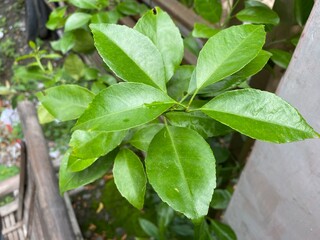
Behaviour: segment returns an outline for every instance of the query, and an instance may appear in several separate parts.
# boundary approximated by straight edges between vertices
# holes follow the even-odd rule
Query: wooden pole
[[[31,169],[31,173],[27,174],[33,174],[36,187],[36,196],[38,203],[40,214],[43,216],[41,224],[43,227],[43,231],[46,239],[55,239],[72,240],[76,239],[74,235],[65,204],[59,193],[57,181],[49,156],[46,142],[40,125],[37,118],[37,114],[34,105],[28,101],[23,101],[18,104],[18,110],[21,121],[27,148],[27,159],[30,163]]]

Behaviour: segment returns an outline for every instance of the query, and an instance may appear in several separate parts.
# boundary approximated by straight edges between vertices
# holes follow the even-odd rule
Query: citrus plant
[[[83,87],[76,85],[62,85],[50,88],[38,94],[42,105],[54,118],[64,121],[78,119],[72,130],[69,152],[65,155],[60,168],[60,188],[61,192],[86,184],[100,177],[112,167],[115,183],[120,193],[137,209],[143,209],[146,186],[149,182],[161,199],[174,209],[196,222],[207,214],[216,184],[215,159],[213,150],[207,142],[206,138],[225,134],[234,130],[255,139],[276,143],[283,143],[319,137],[318,133],[313,130],[295,108],[274,94],[242,86],[246,79],[261,70],[272,54],[262,49],[266,34],[263,25],[240,25],[221,30],[209,39],[200,52],[196,66],[186,65],[180,66],[184,51],[183,42],[179,31],[167,13],[158,8],[154,8],[146,13],[137,23],[133,29],[125,26],[100,23],[90,25],[96,48],[103,60],[119,79],[124,81],[112,85],[96,94]]]

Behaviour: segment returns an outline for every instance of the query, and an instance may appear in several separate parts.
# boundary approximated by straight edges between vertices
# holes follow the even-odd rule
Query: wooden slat
[[[4,206],[0,207],[0,216],[4,216],[8,215],[13,212],[15,212],[18,208],[18,199],[15,199],[13,202],[9,203]]]
[[[75,238],[70,221],[68,217],[67,210],[64,202],[59,193],[58,184],[52,164],[50,160],[46,141],[43,135],[42,130],[37,118],[37,114],[34,105],[28,101],[23,101],[18,104],[18,110],[27,147],[28,150],[27,155],[30,162],[31,173],[34,177],[36,188],[36,194],[39,201],[39,207],[41,211],[41,215],[45,216],[43,220],[42,224],[48,228],[44,230],[45,239],[56,239],[73,240]]]
[[[19,189],[19,175],[14,175],[16,176],[10,177],[10,178],[0,182],[0,197],[2,197],[8,194],[13,192],[14,191]]]

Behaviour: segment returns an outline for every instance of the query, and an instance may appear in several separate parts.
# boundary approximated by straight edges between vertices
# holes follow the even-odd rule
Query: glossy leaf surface
[[[224,93],[218,96],[199,109],[211,117],[250,137],[269,142],[282,143],[302,140],[309,138],[314,138],[319,136],[306,122],[297,111],[297,110],[279,97],[271,93],[253,89],[245,89],[241,90],[237,90]]]
[[[77,7],[83,9],[97,9],[108,6],[109,1],[107,0],[68,0],[68,2]]]
[[[78,129],[96,131],[116,131],[123,130],[135,127],[148,122],[156,118],[169,108],[174,105],[175,102],[171,98],[161,91],[150,86],[139,83],[121,83],[113,85],[102,91],[96,96],[88,108],[78,120],[74,128],[74,130]]]
[[[172,77],[177,66],[179,66],[182,60],[184,52],[184,48],[183,43],[179,29],[175,25],[171,18],[167,13],[162,11],[160,8],[156,7],[146,13],[137,23],[134,28],[136,30],[147,36],[155,45],[160,52],[163,59],[166,72],[166,82]]]
[[[91,18],[91,15],[86,13],[78,12],[71,14],[68,18],[65,24],[65,32],[74,30],[75,29],[79,28],[88,23]]]
[[[78,172],[88,168],[89,167],[99,158],[89,158],[83,159],[78,157],[71,154],[69,157],[68,162],[68,168],[67,166],[68,171],[74,172]]]
[[[220,31],[219,29],[215,29],[205,24],[199,23],[195,23],[194,26],[194,28],[192,32],[192,36],[198,38],[209,38],[213,36],[219,32]]]
[[[122,196],[126,198],[133,206],[139,209],[143,209],[145,191],[146,189],[146,185],[147,181],[143,166],[138,156],[128,149],[122,149],[118,154],[116,158],[114,163],[113,172],[115,183],[118,189]]]
[[[196,8],[197,13],[205,19],[213,23],[219,22],[221,17],[222,12],[222,8],[221,1],[219,0],[195,0],[194,4],[195,10]]]
[[[174,209],[181,212],[189,218],[193,219],[197,219],[207,214],[209,205],[215,185],[215,160],[209,145],[206,142],[198,133],[190,129],[171,126],[163,129],[154,137],[149,147],[146,162],[146,169],[149,181],[161,199]]]
[[[111,151],[119,145],[126,135],[126,131],[110,132],[103,132],[87,131],[78,130],[73,133],[69,144],[72,148],[72,155],[85,159],[92,158],[96,158],[106,154]]]
[[[94,94],[85,88],[75,85],[60,85],[62,86],[53,87],[46,90],[44,92],[37,95],[39,99],[43,106],[47,109],[49,113],[57,119],[62,121],[66,121],[78,118],[85,110],[94,97]]]
[[[199,89],[219,81],[228,76],[238,71],[246,65],[259,54],[265,41],[265,36],[264,27],[259,25],[242,25],[240,26],[235,26],[221,31],[209,39],[201,51],[198,60],[196,68],[196,75],[197,89]]]
[[[140,129],[135,133],[129,143],[138,149],[146,152],[148,149],[149,145],[153,138],[164,126],[163,124],[149,124],[151,125],[146,125],[146,126]]]
[[[141,82],[158,88],[165,91],[165,69],[163,63],[162,57],[159,51],[149,38],[137,31],[128,27],[112,24],[91,24],[90,27],[94,37],[95,45],[100,55],[113,72],[125,81],[134,82]]]
[[[262,7],[256,6],[254,7],[249,7],[242,10],[238,13],[237,12],[236,16],[240,21],[258,24],[268,24],[275,25],[279,24],[280,20],[280,19],[277,13],[269,8],[265,7]]]

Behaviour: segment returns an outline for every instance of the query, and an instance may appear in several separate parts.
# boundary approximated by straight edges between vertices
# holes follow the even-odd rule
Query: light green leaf
[[[168,95],[173,98],[177,100],[181,99],[185,96],[188,91],[188,87],[191,79],[192,74],[195,68],[193,65],[182,65],[177,68],[173,76],[167,84]]]
[[[305,25],[306,22],[309,16],[314,4],[314,0],[294,0],[294,13],[297,23],[301,26]]]
[[[135,127],[151,121],[156,118],[169,108],[174,105],[175,101],[161,91],[157,89],[147,85],[139,83],[120,83],[111,86],[99,93],[92,102],[89,107],[79,119],[73,130],[78,129],[96,131],[116,131],[123,130]]]
[[[54,30],[63,27],[64,23],[65,25],[65,20],[64,16],[66,12],[67,8],[68,7],[61,7],[54,9],[50,14],[48,21],[46,24],[46,27],[51,30]]]
[[[256,139],[270,142],[281,143],[303,140],[303,139],[319,137],[319,134],[314,131],[301,116],[296,109],[276,95],[271,93],[253,89],[243,89],[241,90],[229,91],[218,96],[202,107],[200,110],[211,117],[248,136]]]
[[[181,212],[189,218],[193,219],[197,219],[207,214],[209,205],[215,186],[215,160],[209,145],[198,133],[190,129],[171,126],[168,126],[160,131],[153,139],[149,147],[146,162],[146,169],[148,177],[150,183],[158,194],[160,198],[175,210]]]
[[[204,114],[200,112],[167,112],[166,116],[171,124],[175,126],[181,127],[185,127],[196,131],[202,136],[205,138],[224,135],[229,133],[233,130],[228,127],[224,125],[217,121],[212,121],[213,119]]]
[[[118,3],[116,8],[118,12],[119,12],[124,15],[138,15],[144,12],[149,9],[143,4],[139,4],[137,1],[133,0],[123,0]]]
[[[119,145],[122,141],[126,135],[126,131],[110,132],[99,132],[91,131],[89,132],[87,131],[78,130],[73,133],[69,144],[72,148],[72,155],[76,156],[79,158],[87,159],[92,158],[96,158],[106,154],[111,151]]]
[[[39,93],[38,96],[39,100],[52,116],[62,121],[66,121],[78,118],[85,110],[94,97],[94,94],[85,88],[81,87],[77,85],[60,85],[62,86],[53,87],[45,90],[43,94]]]
[[[195,8],[198,14],[204,18],[205,19],[213,23],[219,22],[221,17],[222,12],[222,8],[221,1],[219,0],[195,0],[194,3]]]
[[[110,68],[117,75],[124,80],[131,82],[141,82],[158,88],[165,91],[165,71],[162,58],[159,51],[149,38],[135,30],[124,26],[109,24],[91,24],[90,27],[94,37],[96,47],[100,55],[104,61]]]
[[[65,60],[63,67],[64,69],[70,76],[76,80],[79,80],[83,75],[82,71],[85,67],[85,65],[79,56],[75,54],[69,54]]]
[[[271,60],[276,64],[281,67],[285,69],[287,68],[290,62],[292,55],[292,54],[286,51],[285,51],[278,49],[269,49],[271,50],[267,50],[272,53]]]
[[[66,21],[65,26],[65,32],[74,30],[75,29],[79,28],[86,24],[90,21],[91,17],[91,15],[86,13],[78,12],[71,14]]]
[[[68,168],[67,166],[68,171],[75,172],[84,171],[82,170],[86,169],[92,165],[98,158],[83,159],[76,156],[72,155],[72,152],[68,160]]]
[[[217,236],[219,240],[237,240],[236,234],[234,232],[231,227],[218,221],[214,220],[210,220],[210,227],[213,231],[216,236]]]
[[[114,180],[117,187],[122,196],[128,200],[132,205],[138,209],[142,209],[144,204],[144,198],[146,187],[147,181],[143,166],[138,156],[128,149],[122,149],[118,154],[115,160],[113,170]]]
[[[199,89],[219,81],[224,78],[240,70],[259,54],[265,41],[265,34],[264,27],[259,25],[242,25],[238,26],[234,26],[221,31],[209,39],[199,54],[198,62],[196,68],[196,75],[197,89]]]
[[[100,9],[106,7],[108,5],[109,1],[105,0],[68,0],[68,2],[77,7],[83,9]]]
[[[149,11],[141,18],[139,20],[135,26],[134,29],[140,32],[149,38],[153,42],[160,52],[163,59],[166,72],[166,82],[173,76],[175,70],[180,64],[182,60],[184,54],[184,50],[183,41],[179,30],[174,23],[170,17],[167,13],[162,11],[160,8],[156,7]]]
[[[192,33],[192,36],[198,38],[209,38],[213,36],[219,32],[221,30],[219,29],[215,29],[205,24],[199,23],[195,23],[194,26]]]
[[[153,138],[164,126],[163,124],[149,124],[140,129],[136,132],[135,133],[129,143],[138,149],[146,152],[149,146],[149,145]]]
[[[42,106],[44,105],[39,105],[37,109],[37,113],[40,125],[41,124],[43,124],[51,122],[55,120],[55,119],[48,111],[45,107]]]
[[[62,194],[66,191],[72,189],[85,185],[92,182],[101,177],[110,169],[116,156],[117,151],[115,150],[105,156],[100,158],[88,168],[82,171],[78,172],[72,172],[67,169],[69,156],[71,154],[68,152],[66,153],[61,162],[59,173],[59,183],[60,193]]]
[[[57,51],[61,51],[64,55],[66,53],[74,47],[75,43],[75,38],[73,33],[71,32],[66,32],[62,37],[62,38],[56,41],[51,42],[51,45],[53,49]]]
[[[268,24],[275,25],[279,24],[280,20],[280,19],[277,13],[269,8],[265,7],[256,6],[254,7],[249,7],[242,10],[238,13],[236,15],[237,19],[238,19],[243,22],[246,22],[258,24]]]

